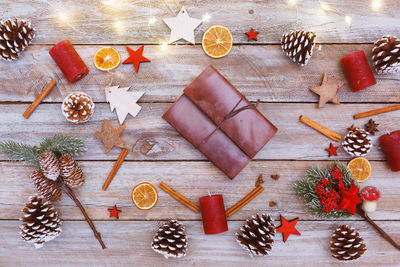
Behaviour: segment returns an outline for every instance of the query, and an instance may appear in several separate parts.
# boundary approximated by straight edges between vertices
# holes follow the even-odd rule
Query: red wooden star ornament
[[[114,207],[112,209],[108,209],[109,213],[110,211],[110,217],[109,215],[110,219],[112,217],[117,217],[115,218],[119,219],[119,214],[121,211],[122,210],[118,210],[115,204]]]
[[[125,48],[129,51],[129,56],[122,64],[133,63],[134,66],[137,73],[141,62],[150,62],[150,60],[143,56],[142,55],[144,47],[144,45],[142,45],[139,49],[135,51],[133,50],[128,47]]]
[[[340,147],[336,147],[332,145],[334,144],[330,143],[330,147],[325,149],[325,150],[329,152],[329,157],[331,157],[333,155],[338,156],[337,151],[337,149]]]
[[[291,234],[300,235],[301,235],[295,228],[295,226],[297,223],[299,219],[300,218],[297,218],[289,222],[281,215],[280,216],[282,225],[276,229],[277,232],[281,232],[283,235],[283,241],[286,242],[286,241]]]
[[[339,210],[347,210],[349,214],[353,215],[355,214],[357,205],[362,202],[362,200],[359,196],[358,193],[359,189],[356,185],[351,185],[349,189],[346,191],[342,191],[341,194],[342,198],[339,204],[338,209]]]
[[[253,39],[257,41],[257,36],[259,33],[260,32],[255,32],[253,28],[251,28],[250,32],[248,32],[244,33],[248,35],[248,41],[252,40]]]

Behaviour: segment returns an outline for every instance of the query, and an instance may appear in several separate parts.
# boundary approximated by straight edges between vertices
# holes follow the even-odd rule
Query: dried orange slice
[[[213,58],[220,58],[226,56],[230,51],[232,47],[233,42],[233,38],[231,33],[227,27],[220,25],[214,25],[207,29],[203,36],[202,42],[202,46],[205,53],[209,56]]]
[[[103,71],[107,71],[112,70],[119,66],[121,60],[119,52],[115,49],[110,47],[106,47],[99,49],[96,53],[94,57],[94,64],[96,68]]]
[[[158,194],[156,188],[151,184],[146,182],[138,185],[133,188],[132,193],[132,200],[133,202],[139,209],[146,210],[150,209],[154,207],[158,200]]]
[[[347,166],[352,172],[353,176],[355,177],[358,182],[363,182],[368,179],[371,173],[371,166],[368,160],[362,157],[357,157],[350,161]]]

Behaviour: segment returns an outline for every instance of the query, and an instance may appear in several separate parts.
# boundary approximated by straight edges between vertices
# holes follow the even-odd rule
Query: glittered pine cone
[[[182,257],[186,255],[187,243],[186,235],[184,232],[184,228],[182,224],[175,220],[169,220],[166,224],[162,225],[153,238],[152,247],[155,252],[162,254],[165,258],[172,257],[177,258]]]
[[[282,36],[281,43],[282,50],[286,53],[285,54],[295,62],[303,66],[307,64],[311,57],[315,46],[316,36],[314,32],[296,31],[297,32],[291,31]]]
[[[57,180],[60,174],[60,164],[56,156],[52,151],[46,150],[41,153],[39,161],[40,163],[40,167],[45,177],[49,179],[54,181]]]
[[[60,227],[61,223],[57,212],[54,208],[52,204],[41,195],[37,193],[35,196],[31,197],[23,210],[23,217],[19,219],[22,221],[22,225],[20,226],[22,239],[26,242],[33,243],[36,248],[42,247],[44,242],[50,241],[60,235],[62,231]]]
[[[359,157],[365,155],[371,150],[372,146],[371,138],[369,137],[369,133],[363,129],[357,128],[352,128],[344,138],[342,145],[345,151],[350,155]]]
[[[378,74],[396,73],[400,71],[400,40],[393,36],[385,36],[375,42],[372,51],[372,58],[377,75]]]
[[[71,188],[81,188],[85,181],[82,170],[78,164],[71,156],[67,155],[64,155],[59,158],[61,168],[60,175],[64,178],[64,182]]]
[[[17,59],[22,51],[30,44],[35,35],[35,30],[31,27],[31,23],[26,20],[14,18],[15,19],[10,19],[0,22],[0,53],[1,59],[9,61],[13,61]]]
[[[34,184],[38,190],[43,196],[49,200],[54,201],[56,201],[61,200],[60,199],[62,192],[61,188],[56,181],[51,180],[46,178],[41,171],[37,170],[31,174],[31,178]]]
[[[363,238],[360,237],[358,232],[346,225],[342,225],[335,230],[332,236],[332,240],[330,243],[330,250],[333,257],[339,260],[343,261],[347,261],[354,260],[358,258],[364,254],[366,250],[366,246],[363,242]]]
[[[95,105],[90,96],[85,93],[81,92],[72,93],[65,98],[62,105],[62,111],[67,120],[74,123],[83,123],[88,121],[92,116],[94,112]]]
[[[236,233],[237,241],[243,249],[248,251],[249,255],[253,256],[268,256],[273,246],[275,233],[275,226],[273,220],[270,215],[264,214],[256,214],[246,221],[246,222],[242,227],[239,232]]]

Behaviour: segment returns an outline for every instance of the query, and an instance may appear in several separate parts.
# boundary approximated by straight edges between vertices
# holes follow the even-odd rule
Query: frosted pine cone
[[[354,260],[358,258],[364,254],[366,250],[366,246],[363,242],[363,238],[360,237],[358,232],[346,225],[343,225],[337,228],[332,236],[332,240],[330,243],[330,249],[333,257],[339,260],[346,261]]]
[[[272,248],[274,242],[275,230],[275,226],[273,221],[270,215],[262,214],[261,215],[257,214],[250,218],[246,222],[242,227],[239,232],[236,233],[238,242],[242,248],[248,251],[251,256],[267,256],[270,252]]]
[[[31,24],[28,20],[16,19],[9,19],[5,21],[0,21],[0,53],[1,59],[9,61],[13,61],[17,59],[22,51],[30,44],[35,35],[34,30],[31,26]]]
[[[67,120],[74,123],[83,123],[88,121],[92,116],[94,112],[95,105],[90,96],[85,93],[81,92],[72,93],[65,98],[62,105],[62,111]]]
[[[377,74],[395,73],[400,71],[400,40],[393,36],[385,36],[375,42],[372,52],[372,59],[374,63],[375,69]]]
[[[369,137],[369,133],[363,129],[357,128],[351,128],[348,133],[344,138],[342,145],[345,151],[349,154],[353,156],[357,156],[357,157],[366,155],[370,150],[371,150],[372,146],[371,138]]]
[[[42,247],[44,242],[50,241],[60,235],[62,230],[61,231],[60,225],[61,223],[57,212],[51,204],[41,195],[37,194],[36,196],[30,197],[30,199],[23,210],[24,214],[20,219],[23,223],[20,227],[22,231],[21,232],[22,239],[26,242],[33,243],[36,248]]]
[[[286,55],[294,61],[302,66],[306,65],[310,59],[313,53],[313,50],[315,46],[316,37],[315,33],[311,32],[299,31],[293,32],[295,31],[290,31],[282,36],[281,43],[282,50],[286,53]]]
[[[55,181],[59,177],[60,173],[60,164],[56,156],[52,151],[46,150],[41,153],[40,158],[40,166],[43,173],[48,179]]]
[[[62,193],[61,187],[58,184],[58,183],[52,180],[46,178],[41,171],[37,170],[31,174],[31,178],[34,184],[38,190],[43,196],[49,200],[54,201],[59,201]]]
[[[172,257],[178,258],[186,255],[187,243],[186,236],[184,232],[184,228],[182,224],[175,220],[170,220],[169,222],[160,227],[160,228],[155,235],[152,243],[152,247],[155,252],[162,254],[165,258]]]
[[[64,182],[71,188],[81,188],[85,181],[82,170],[78,164],[71,156],[67,155],[64,155],[59,158],[61,169],[60,175],[64,178]]]

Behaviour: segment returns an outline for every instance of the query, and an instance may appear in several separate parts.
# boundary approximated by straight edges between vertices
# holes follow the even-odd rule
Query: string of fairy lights
[[[339,15],[344,17],[344,21],[350,28],[353,21],[353,19],[350,14],[346,14],[331,6],[330,6],[328,2],[321,0],[316,0],[319,6],[319,14],[335,13]],[[115,10],[122,9],[127,5],[131,5],[140,3],[145,2],[151,2],[151,0],[138,0],[134,1],[120,0],[103,0],[102,4],[107,7]],[[125,23],[117,18],[113,23],[113,27],[116,33],[123,35],[126,31]],[[371,11],[378,12],[382,10],[384,5],[384,0],[371,0],[370,5]],[[62,23],[66,23],[72,18],[72,14],[64,10],[64,11],[58,13],[57,16],[58,20]],[[296,24],[298,24],[298,12],[297,7],[301,4],[302,0],[287,0],[287,4],[292,7],[296,7]],[[169,7],[168,3],[174,3],[178,6],[180,5],[179,0],[163,0],[165,4],[170,10],[173,14],[173,10]],[[151,26],[157,23],[160,19],[152,15],[148,20],[148,25]],[[202,22],[209,22],[212,18],[209,13],[202,14]],[[166,41],[160,41],[159,44],[162,50],[164,49],[170,44]]]

